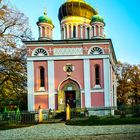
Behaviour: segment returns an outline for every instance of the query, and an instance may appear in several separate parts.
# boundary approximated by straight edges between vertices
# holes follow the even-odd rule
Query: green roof
[[[104,19],[99,15],[94,15],[91,20],[91,22],[101,22],[105,24]]]
[[[47,15],[46,11],[44,11],[44,15],[39,17],[38,20],[37,24],[38,23],[48,23],[53,25],[52,21]]]

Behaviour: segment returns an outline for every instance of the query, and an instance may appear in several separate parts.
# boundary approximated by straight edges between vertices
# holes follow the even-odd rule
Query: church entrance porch
[[[66,109],[67,104],[69,104],[70,108],[81,108],[81,97],[80,88],[77,82],[73,80],[69,79],[67,79],[67,80],[61,83],[58,93],[58,110],[61,111],[65,111]]]
[[[76,92],[74,91],[65,91],[65,97],[66,107],[68,103],[70,107],[71,108],[76,108]]]

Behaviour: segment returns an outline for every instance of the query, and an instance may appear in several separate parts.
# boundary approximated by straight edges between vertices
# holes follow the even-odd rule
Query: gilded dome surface
[[[64,18],[68,16],[77,16],[84,17],[89,19],[93,18],[91,17],[97,14],[97,11],[91,6],[83,0],[67,0],[67,2],[66,2],[60,6],[58,14],[59,21],[60,21]]]

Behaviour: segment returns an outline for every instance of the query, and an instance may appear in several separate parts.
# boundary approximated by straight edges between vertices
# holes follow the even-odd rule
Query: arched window
[[[87,31],[87,39],[91,38],[90,37],[90,28],[88,26]]]
[[[95,65],[95,83],[96,85],[100,85],[100,69],[99,65]]]
[[[73,26],[73,38],[76,38],[76,26]]]
[[[45,85],[45,71],[43,67],[40,67],[40,87],[44,87]]]
[[[92,30],[92,35],[95,36],[94,31],[95,30],[93,25]]]

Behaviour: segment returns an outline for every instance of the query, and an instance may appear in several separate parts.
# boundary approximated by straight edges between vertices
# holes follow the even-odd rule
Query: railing
[[[0,113],[0,122],[4,121],[4,122],[17,124],[20,123],[26,124],[35,123],[37,122],[36,115],[38,113],[34,112],[17,112],[19,113],[12,111],[6,111],[8,112]]]
[[[96,115],[96,113],[101,113],[105,111],[107,111],[113,109],[113,110],[115,109],[115,115],[119,115],[120,117],[129,116],[136,117],[140,117],[140,105],[134,106],[130,105],[132,106],[118,106],[117,108],[92,108],[88,109],[84,108],[84,109],[79,108],[75,109],[70,109],[70,119],[83,119],[88,118],[89,115]],[[37,111],[35,112],[24,112],[8,111],[6,112],[0,113],[0,125],[3,122],[10,123],[19,124],[34,124],[38,123],[38,118],[39,116]],[[55,111],[51,110],[43,110],[42,113],[43,119],[43,123],[54,122],[58,122],[67,120],[66,119],[66,112]]]

